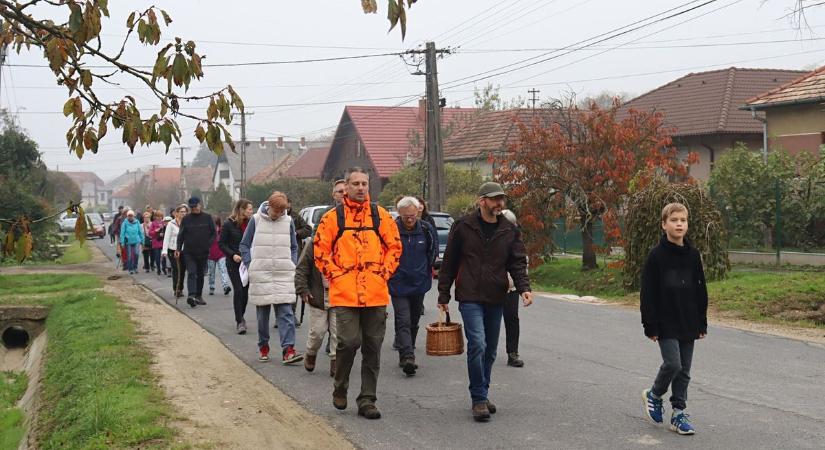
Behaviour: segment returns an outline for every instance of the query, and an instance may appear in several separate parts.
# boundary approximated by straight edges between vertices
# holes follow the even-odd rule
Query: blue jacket
[[[402,247],[402,253],[399,266],[388,283],[390,294],[394,296],[401,296],[422,295],[429,291],[432,285],[432,267],[438,252],[438,239],[433,237],[434,233],[427,221],[417,220],[414,230],[407,230],[399,217],[395,223],[399,230]]]
[[[131,223],[128,219],[122,220],[120,235],[120,239],[121,245],[126,245],[143,244],[144,240],[143,225],[136,219]]]

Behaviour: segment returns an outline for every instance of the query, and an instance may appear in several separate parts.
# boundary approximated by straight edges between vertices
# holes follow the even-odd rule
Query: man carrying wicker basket
[[[499,183],[487,182],[480,187],[478,197],[478,210],[455,221],[451,229],[438,278],[439,310],[449,312],[450,290],[455,281],[455,295],[464,324],[465,335],[467,340],[467,358],[470,394],[472,402],[472,416],[477,421],[487,421],[497,408],[487,399],[492,367],[495,360],[504,306],[509,286],[508,272],[512,278],[525,307],[532,303],[532,295],[527,272],[527,260],[525,247],[519,229],[501,215],[506,203],[506,196]]]

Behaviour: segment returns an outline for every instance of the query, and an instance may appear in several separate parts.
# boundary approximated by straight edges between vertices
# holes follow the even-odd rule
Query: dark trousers
[[[671,395],[670,399],[673,409],[684,410],[686,406],[688,385],[690,380],[690,371],[695,340],[660,339],[659,344],[663,361],[653,385],[652,393],[658,397],[662,397],[671,387]]]
[[[143,257],[143,262],[144,270],[147,271],[150,269],[151,259],[151,252],[152,254],[151,248],[147,248],[147,246],[144,246],[142,251]]]
[[[334,382],[335,392],[346,394],[349,386],[349,377],[357,351],[361,348],[362,359],[361,374],[361,391],[356,400],[359,408],[376,402],[377,383],[380,366],[380,353],[386,329],[386,306],[378,307],[335,307],[337,326],[336,372]]]
[[[506,338],[506,351],[508,354],[513,353],[518,353],[518,348],[520,331],[520,327],[518,313],[518,308],[520,296],[516,290],[511,292],[508,292],[504,306],[503,315]]]
[[[160,274],[161,272],[161,248],[152,248],[151,251],[151,263],[155,268],[157,273]]]
[[[187,253],[183,253],[182,255],[184,259],[187,273],[187,282],[188,296],[193,297],[201,298],[204,284],[204,278],[207,268],[208,255],[194,255]]]
[[[245,288],[242,283],[239,271],[239,264],[235,262],[232,258],[226,257],[226,264],[227,270],[233,290],[233,302],[236,325],[244,321],[244,315],[247,307],[248,299],[248,284]]]
[[[182,292],[184,285],[184,281],[186,270],[185,264],[183,260],[183,255],[179,258],[175,258],[175,251],[170,249],[167,254],[171,266],[172,272],[173,293]]]
[[[394,343],[399,352],[399,357],[402,359],[409,357],[414,357],[414,351],[417,333],[419,328],[419,322],[423,306],[424,294],[411,296],[391,296],[394,315],[394,322],[395,338]]]

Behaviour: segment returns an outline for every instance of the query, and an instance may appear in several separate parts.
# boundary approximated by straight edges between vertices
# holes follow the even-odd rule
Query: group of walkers
[[[306,370],[313,373],[324,338],[328,335],[329,373],[333,379],[332,404],[341,411],[348,407],[349,378],[357,352],[361,351],[361,388],[356,400],[358,414],[370,420],[382,417],[376,405],[381,349],[386,331],[387,307],[392,302],[394,317],[394,348],[399,353],[399,366],[408,377],[417,373],[415,350],[424,296],[432,287],[433,265],[439,248],[435,226],[425,219],[425,204],[413,195],[396,200],[397,219],[369,199],[369,175],[359,167],[348,169],[345,179],[335,181],[332,194],[335,203],[323,215],[314,230],[292,211],[287,194],[275,191],[257,208],[247,199],[236,201],[231,216],[222,224],[203,211],[197,196],[173,210],[174,218],[148,213],[142,224],[127,207],[114,226],[130,273],[137,273],[138,246],[152,244],[148,267],[165,274],[168,260],[176,297],[182,297],[182,280],[187,273],[187,302],[192,308],[203,304],[202,291],[206,266],[220,272],[225,295],[232,291],[237,333],[248,332],[244,315],[249,302],[256,307],[259,362],[270,361],[270,317],[274,309],[283,365],[302,362]],[[505,207],[507,196],[499,184],[487,181],[479,189],[476,211],[456,220],[450,231],[438,277],[438,310],[448,315],[453,296],[462,317],[467,346],[467,365],[472,418],[485,422],[498,410],[488,395],[503,318],[506,330],[508,366],[524,366],[518,355],[518,303],[529,307],[533,300],[527,269],[527,255],[515,215]],[[662,210],[662,241],[650,254],[642,275],[641,308],[645,335],[660,345],[663,363],[652,387],[643,392],[645,416],[656,423],[663,423],[663,395],[671,388],[671,429],[681,434],[695,433],[685,411],[694,341],[707,335],[707,293],[700,255],[687,239],[687,207],[673,202]],[[310,324],[305,355],[296,350],[296,301],[299,297],[310,309]],[[214,276],[210,276],[210,295],[214,289]]]

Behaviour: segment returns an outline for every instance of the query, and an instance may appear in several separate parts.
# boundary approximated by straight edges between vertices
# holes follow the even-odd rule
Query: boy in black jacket
[[[645,263],[641,279],[640,305],[644,334],[659,345],[663,361],[652,387],[643,391],[644,413],[654,423],[663,423],[662,398],[670,386],[673,411],[669,428],[681,435],[691,435],[695,432],[685,412],[694,341],[705,337],[707,332],[707,313],[708,297],[700,254],[685,237],[688,229],[688,209],[680,203],[670,203],[662,209],[662,227],[665,232],[659,243],[650,253]]]

